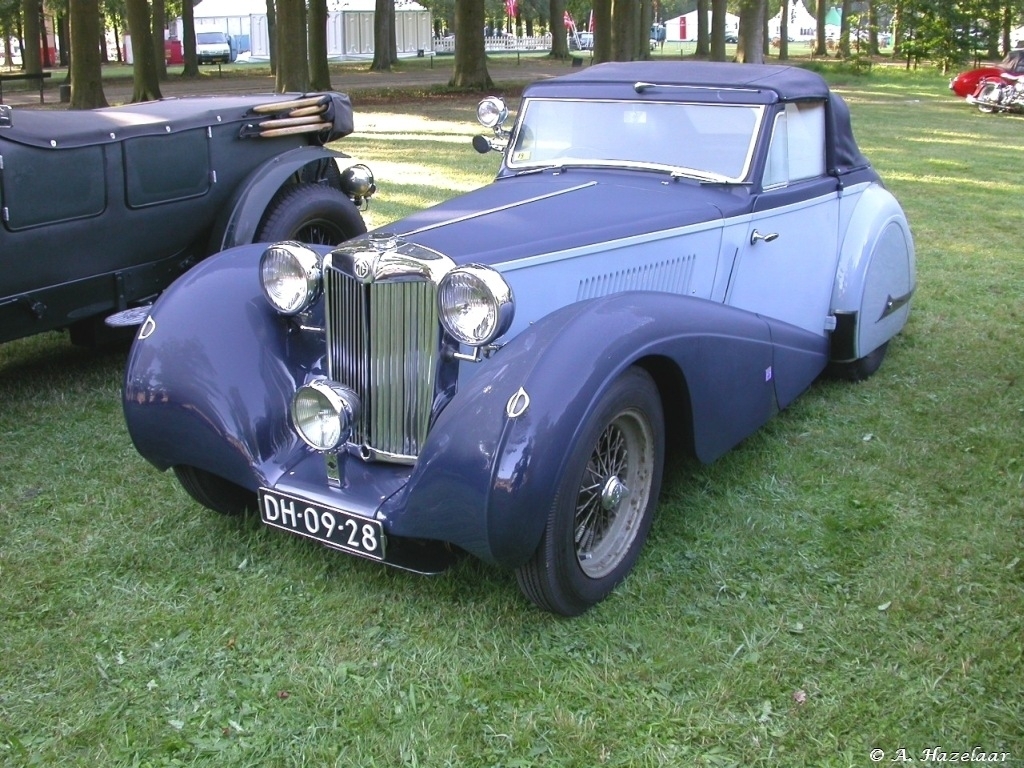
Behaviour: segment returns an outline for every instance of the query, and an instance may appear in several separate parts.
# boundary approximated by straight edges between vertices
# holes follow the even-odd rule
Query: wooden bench
[[[0,73],[0,104],[3,104],[3,82],[8,81],[13,81],[34,80],[38,81],[39,91],[40,103],[44,103],[44,80],[51,77],[51,72],[47,71],[38,73],[16,73],[12,74],[8,73]]]

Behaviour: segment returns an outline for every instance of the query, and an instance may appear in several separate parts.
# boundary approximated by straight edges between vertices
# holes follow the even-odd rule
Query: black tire
[[[633,568],[649,532],[662,481],[665,442],[663,412],[658,390],[651,376],[645,370],[633,366],[609,386],[587,418],[579,441],[571,450],[565,476],[561,480],[541,542],[531,560],[515,571],[520,590],[540,608],[563,616],[577,616],[604,599]]]
[[[831,378],[853,382],[859,382],[865,380],[874,374],[880,367],[886,354],[888,345],[887,341],[864,357],[848,362],[833,362],[829,364],[828,374]]]
[[[237,516],[255,511],[257,504],[257,498],[255,493],[213,474],[191,466],[179,465],[173,468],[178,481],[189,495],[201,505],[224,515]]]
[[[366,226],[355,204],[340,190],[319,184],[301,183],[282,187],[271,201],[256,232],[255,242],[272,242],[291,240],[309,244],[335,245],[366,232]]]

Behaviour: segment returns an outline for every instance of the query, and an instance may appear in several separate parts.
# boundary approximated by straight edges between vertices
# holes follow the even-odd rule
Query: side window
[[[825,171],[825,110],[823,102],[786,103],[785,109],[776,115],[762,186],[766,188],[782,186],[791,182],[822,176]]]
[[[193,129],[174,134],[132,138],[123,142],[127,206],[134,208],[186,199],[206,194],[211,185],[211,170],[207,135],[205,129]]]
[[[6,208],[4,222],[8,229],[14,230],[96,216],[106,209],[107,196],[104,151],[102,147],[96,146],[55,150],[30,147],[12,146],[4,154],[4,167],[0,177],[3,203]]]

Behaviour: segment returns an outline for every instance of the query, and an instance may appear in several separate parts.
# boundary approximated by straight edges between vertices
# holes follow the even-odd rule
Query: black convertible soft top
[[[829,87],[822,77],[811,71],[789,66],[744,64],[716,62],[687,62],[654,61],[650,62],[611,62],[592,66],[572,74],[535,83],[531,88],[590,86],[587,90],[590,97],[594,95],[592,86],[600,84],[627,84],[631,86],[641,83],[679,87],[740,90],[763,93],[771,100],[822,99],[829,95]]]
[[[854,138],[848,107],[839,95],[831,92],[825,80],[815,72],[790,66],[711,62],[654,61],[650,62],[612,62],[595,65],[572,74],[535,82],[526,89],[523,98],[638,98],[691,100],[763,104],[807,100],[823,100],[828,103],[829,145],[826,149],[830,173],[840,175],[869,167],[869,162],[860,151]]]

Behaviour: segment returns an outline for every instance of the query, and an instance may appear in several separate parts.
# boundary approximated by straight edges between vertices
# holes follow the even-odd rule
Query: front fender
[[[159,298],[139,332],[129,355],[124,383],[124,411],[129,434],[141,455],[161,470],[182,463],[210,471],[253,491],[261,484],[272,484],[302,452],[301,443],[289,427],[287,417],[292,394],[322,353],[311,334],[289,334],[287,325],[268,305],[259,286],[258,265],[264,246],[252,245],[229,250],[206,259],[177,281]]]
[[[270,201],[291,176],[309,164],[326,159],[335,161],[347,157],[342,153],[315,146],[296,147],[277,156],[253,170],[238,186],[222,210],[212,232],[208,250],[213,253],[232,247],[253,242],[257,228]]]
[[[447,540],[490,562],[514,568],[529,560],[539,542],[571,449],[588,414],[603,389],[628,366],[638,363],[680,374],[659,381],[663,399],[692,403],[691,420],[695,447],[701,459],[712,460],[761,425],[776,409],[771,378],[772,350],[769,325],[756,315],[704,300],[663,293],[631,292],[571,304],[534,323],[476,371],[434,423],[408,484],[380,510],[394,534]]]

